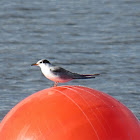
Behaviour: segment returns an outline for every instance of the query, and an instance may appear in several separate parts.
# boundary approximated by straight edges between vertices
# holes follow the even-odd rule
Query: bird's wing
[[[62,78],[67,79],[84,79],[95,78],[95,76],[101,75],[99,74],[82,74],[74,73],[60,67],[55,66],[57,67],[52,67],[51,71],[56,75],[58,75]]]
[[[64,69],[60,67],[56,66],[55,67],[51,67],[50,69],[53,73],[57,74],[58,73],[63,73],[67,71],[67,70]]]
[[[51,68],[50,67],[51,72],[55,74],[56,75],[58,75],[62,78],[68,79],[72,79],[73,73],[63,68],[56,66]]]

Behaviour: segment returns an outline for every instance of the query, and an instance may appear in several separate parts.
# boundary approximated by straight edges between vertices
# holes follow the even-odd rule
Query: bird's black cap
[[[49,61],[45,59],[46,60],[41,61],[44,63],[49,63],[50,65],[50,62]]]

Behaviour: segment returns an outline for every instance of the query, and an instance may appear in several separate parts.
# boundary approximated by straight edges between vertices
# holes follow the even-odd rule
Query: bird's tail
[[[86,79],[95,78],[97,76],[101,74],[85,74],[81,75],[83,74],[78,74],[76,77],[75,75],[73,79]]]

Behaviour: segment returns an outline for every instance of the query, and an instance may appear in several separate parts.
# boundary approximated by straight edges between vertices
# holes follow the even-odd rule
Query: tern
[[[52,64],[47,60],[45,59],[41,59],[43,60],[39,60],[37,63],[30,65],[33,66],[38,66],[42,69],[41,70],[45,77],[49,79],[50,80],[55,82],[54,86],[57,86],[59,82],[60,83],[64,83],[70,81],[74,79],[87,79],[94,78],[99,75],[101,74],[80,74],[71,72],[61,67],[57,66],[56,66]]]

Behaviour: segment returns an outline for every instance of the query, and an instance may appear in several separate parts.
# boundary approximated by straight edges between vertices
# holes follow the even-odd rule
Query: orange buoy
[[[3,120],[0,125],[0,140],[140,140],[140,124],[137,118],[133,115],[131,111],[121,103],[115,99],[108,95],[102,92],[92,89],[86,87],[74,86],[60,86],[58,87],[54,87],[40,91],[28,97],[15,106],[6,116]]]

